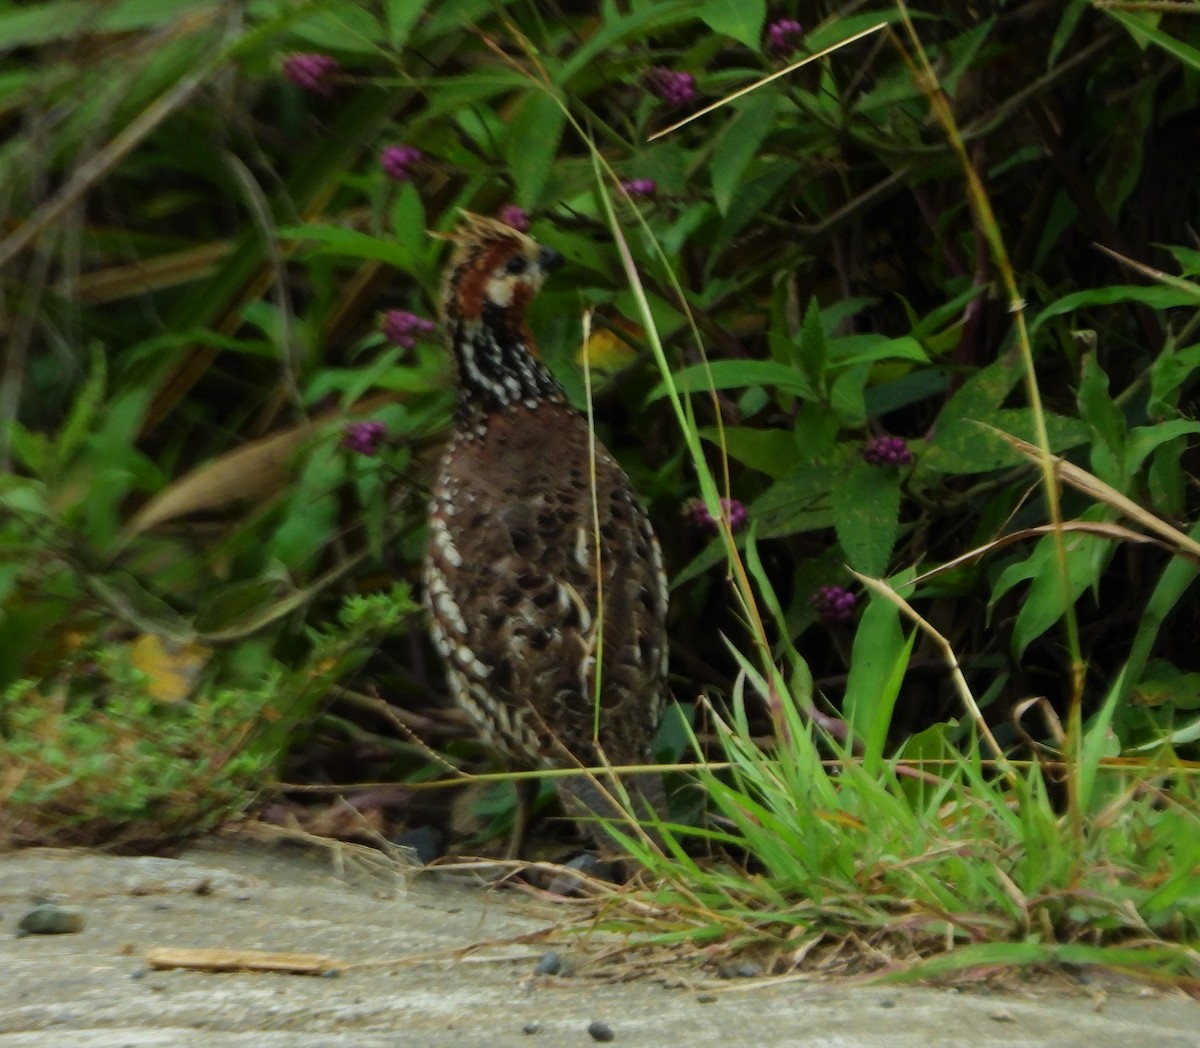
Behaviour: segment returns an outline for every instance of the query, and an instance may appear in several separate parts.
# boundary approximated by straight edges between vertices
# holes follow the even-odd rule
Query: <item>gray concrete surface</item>
[[[405,879],[370,873],[353,862],[336,869],[329,854],[219,839],[195,846],[178,859],[132,858],[43,849],[0,856],[0,1048],[211,1048],[380,1048],[396,1046],[584,1046],[594,1044],[586,1029],[593,1020],[609,1023],[617,1046],[801,1046],[805,1048],[1195,1048],[1200,1045],[1200,1004],[1181,998],[1114,986],[1099,1000],[1044,987],[1026,994],[997,996],[937,989],[788,982],[762,988],[737,979],[714,986],[671,989],[651,980],[611,985],[584,978],[533,977],[539,946],[512,944],[455,959],[455,950],[481,941],[504,940],[546,926],[545,911],[511,893],[495,893],[428,876]],[[146,949],[171,946],[303,951],[334,955],[347,965],[340,978],[145,970]],[[39,895],[83,909],[87,924],[80,934],[15,937],[16,924]],[[523,1033],[526,1023],[540,1023],[538,1033]]]

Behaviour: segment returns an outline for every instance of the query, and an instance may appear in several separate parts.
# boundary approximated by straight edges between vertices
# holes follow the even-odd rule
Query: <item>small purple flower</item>
[[[699,499],[694,499],[685,504],[684,511],[694,525],[714,533],[719,530],[719,523],[711,514],[703,501]],[[748,521],[748,512],[744,504],[734,498],[720,498],[720,504],[723,515],[728,519],[731,531],[736,532],[744,528]]]
[[[291,82],[309,91],[326,96],[332,95],[333,91],[332,79],[340,70],[340,64],[333,56],[317,53],[296,53],[287,57],[283,64],[283,75]]]
[[[657,183],[651,179],[632,179],[622,181],[621,185],[630,196],[654,196],[657,191]]]
[[[529,216],[524,209],[516,205],[510,204],[501,208],[498,214],[499,221],[522,233],[527,232],[530,226]]]
[[[828,624],[844,624],[853,620],[857,599],[855,595],[843,587],[831,585],[821,587],[813,596],[812,603],[821,619]]]
[[[694,76],[690,73],[671,70],[664,67],[653,67],[647,75],[646,80],[648,89],[659,98],[671,105],[678,106],[692,102],[696,96],[696,84]]]
[[[803,35],[803,26],[794,19],[784,18],[771,23],[767,30],[767,40],[766,49],[771,53],[779,57],[788,57],[797,49],[800,39]]]
[[[404,145],[385,147],[380,154],[380,163],[387,175],[395,181],[405,181],[411,178],[410,168],[424,159],[424,152],[415,147]]]
[[[343,448],[365,456],[373,456],[377,454],[387,433],[388,425],[379,421],[361,421],[346,424],[341,442]]]
[[[863,447],[862,454],[865,461],[872,465],[908,465],[912,460],[912,454],[903,438],[891,436],[872,437]]]
[[[383,315],[381,327],[388,340],[406,349],[413,349],[420,337],[436,330],[436,323],[405,310],[389,310]]]

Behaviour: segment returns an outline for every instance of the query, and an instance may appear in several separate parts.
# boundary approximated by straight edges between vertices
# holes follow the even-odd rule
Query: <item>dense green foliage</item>
[[[388,700],[443,736],[437,673],[420,644],[395,636],[408,600],[381,596],[371,619],[317,635],[344,599],[414,576],[422,545],[423,481],[449,416],[449,369],[435,338],[396,317],[435,315],[442,245],[426,231],[449,229],[458,210],[523,209],[534,235],[567,257],[530,318],[544,355],[582,405],[587,360],[597,425],[647,499],[673,573],[673,691],[684,705],[706,693],[691,742],[716,761],[724,732],[739,771],[708,785],[737,842],[772,876],[772,911],[820,883],[861,885],[864,914],[883,897],[925,898],[913,883],[878,873],[891,848],[941,849],[931,824],[994,842],[941,861],[923,913],[1006,912],[955,925],[964,937],[1083,936],[1095,914],[1071,909],[1084,870],[1111,863],[1114,897],[1142,908],[1147,932],[1185,940],[1200,931],[1191,764],[1200,735],[1195,458],[1200,193],[1189,143],[1200,111],[1200,19],[1136,3],[873,3],[649,2],[214,0],[0,3],[0,82],[4,367],[0,382],[0,729],[0,806],[31,773],[29,733],[61,733],[60,716],[96,722],[117,690],[139,711],[191,701],[229,708],[259,772],[321,737],[328,753],[362,740],[338,715],[317,721],[334,681],[362,690],[361,663]],[[1010,866],[1013,888],[942,897],[963,859]],[[825,829],[880,821],[871,859]],[[429,772],[404,746],[371,769],[398,779]],[[847,46],[732,98],[797,59],[855,37]],[[1056,834],[1061,864],[1030,862],[1031,842]],[[1097,938],[1131,935],[1112,903]],[[839,781],[820,766],[821,753],[854,767]],[[26,785],[73,774],[60,760]],[[1026,820],[1005,815],[1012,796],[1024,798]],[[249,733],[257,708],[274,729]],[[830,928],[860,927],[843,910]]]

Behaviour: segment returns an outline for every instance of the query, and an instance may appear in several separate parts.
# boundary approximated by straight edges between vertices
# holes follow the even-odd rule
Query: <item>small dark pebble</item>
[[[895,1007],[895,1001],[892,999],[882,999],[879,1003],[880,1008],[890,1009]]]
[[[49,904],[42,904],[29,911],[19,922],[17,937],[36,934],[63,934],[80,932],[84,927],[84,917],[80,912]]]
[[[434,826],[421,826],[409,829],[394,838],[394,843],[412,850],[418,862],[423,865],[427,865],[443,855],[445,850],[444,834]]]
[[[130,972],[129,979],[138,980],[146,977],[149,972],[149,970],[145,968],[140,968]]]
[[[559,975],[563,973],[564,965],[562,957],[555,951],[551,950],[542,955],[535,968],[535,975]]]
[[[717,999],[716,994],[707,993],[703,993],[696,996],[697,1003],[704,1004],[714,1003]]]
[[[754,978],[762,975],[764,970],[761,964],[751,961],[745,961],[734,964],[721,965],[718,969],[718,976],[723,979],[744,978]]]
[[[616,1038],[613,1029],[606,1023],[601,1021],[594,1021],[589,1024],[587,1030],[592,1039],[598,1042],[611,1042]]]
[[[340,978],[342,974],[341,970],[336,968],[332,968],[320,973],[320,977],[326,979],[333,979]]]
[[[616,863],[601,860],[593,853],[583,852],[564,864],[567,870],[577,870],[592,879],[606,881],[610,883],[621,883]],[[555,894],[570,897],[582,895],[582,890],[577,880],[568,873],[555,875],[546,886],[546,890]]]
[[[542,1026],[540,1022],[536,1021],[529,1021],[524,1024],[522,1028],[522,1032],[527,1035],[533,1035],[541,1032]]]

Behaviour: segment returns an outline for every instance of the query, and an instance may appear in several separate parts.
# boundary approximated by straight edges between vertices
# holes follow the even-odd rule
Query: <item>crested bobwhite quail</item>
[[[585,419],[569,404],[558,381],[540,360],[526,320],[527,307],[562,256],[501,222],[466,213],[450,238],[454,246],[443,282],[441,318],[457,372],[458,399],[454,432],[434,482],[424,583],[433,637],[445,664],[453,696],[470,716],[485,741],[520,769],[596,766],[647,762],[665,688],[667,587],[658,541],[624,471],[591,434]],[[559,795],[571,816],[618,815],[594,780],[575,776],[557,780]],[[661,778],[639,774],[628,785],[641,818],[646,806],[665,816]],[[509,854],[520,852],[536,784],[523,782]],[[591,834],[602,847],[609,839],[592,821]]]

